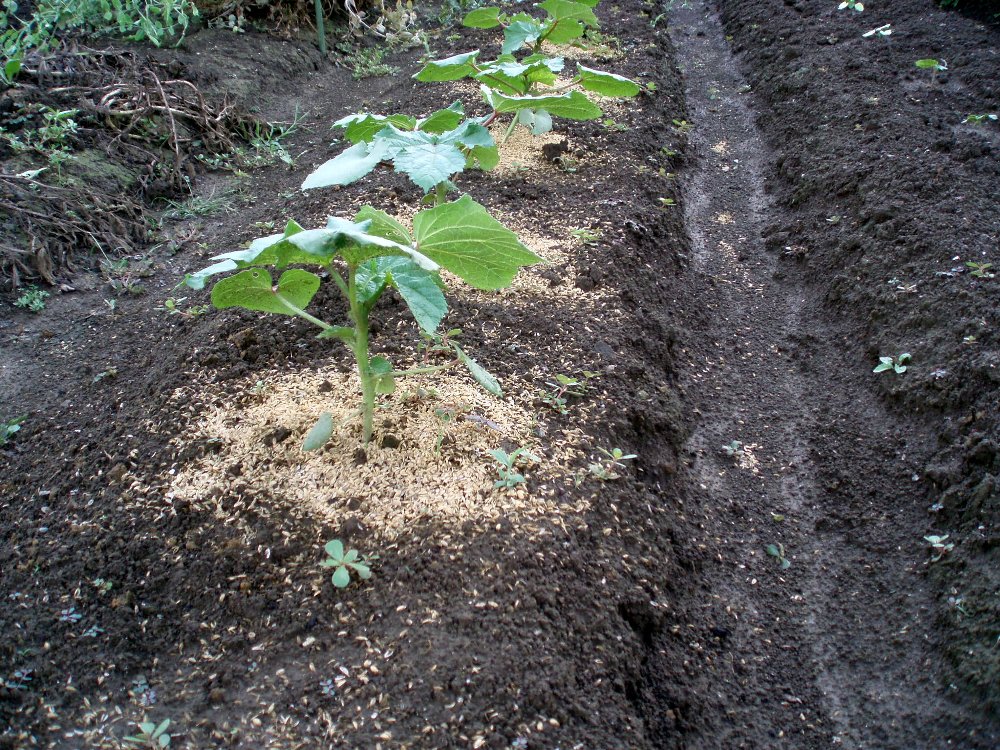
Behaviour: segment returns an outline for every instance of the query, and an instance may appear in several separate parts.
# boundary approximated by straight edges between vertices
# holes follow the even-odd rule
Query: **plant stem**
[[[327,48],[325,30],[325,24],[321,0],[315,0],[315,9],[317,33],[319,49],[322,55],[326,56],[327,52]]]
[[[507,142],[514,130],[517,124],[518,120],[518,114],[514,113],[512,120],[506,131],[502,140],[501,141],[501,145]]]
[[[435,188],[435,205],[439,205],[444,204],[447,200],[447,191],[448,193],[447,183],[444,181],[437,184]]]
[[[354,344],[351,348],[355,356],[362,389],[363,444],[367,445],[371,440],[373,429],[373,418],[376,396],[376,378],[372,375],[369,357],[369,330],[368,311],[358,299],[356,281],[357,265],[348,265],[348,299],[350,307],[350,314],[355,330]]]
[[[394,378],[413,375],[428,374],[441,371],[451,367],[457,362],[450,362],[444,365],[424,366],[413,368],[406,370],[395,370],[387,374]]]

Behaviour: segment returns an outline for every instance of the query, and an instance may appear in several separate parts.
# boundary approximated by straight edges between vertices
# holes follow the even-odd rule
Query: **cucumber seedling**
[[[454,175],[475,166],[485,171],[493,170],[499,160],[496,145],[488,130],[476,119],[465,119],[462,103],[456,102],[421,119],[403,114],[385,116],[367,113],[350,114],[334,123],[332,127],[343,129],[346,138],[352,145],[335,157],[323,164],[307,177],[302,186],[303,190],[353,183],[373,171],[381,163],[390,161],[397,173],[405,174],[427,194],[426,203],[443,204],[449,191],[455,187],[451,180]]]
[[[907,368],[907,364],[911,359],[910,353],[902,353],[895,357],[889,356],[879,356],[880,363],[873,369],[874,374],[889,371],[893,371],[897,374],[902,374],[906,372]]]
[[[300,318],[321,329],[318,338],[339,340],[353,353],[362,389],[362,440],[366,445],[372,438],[374,408],[379,395],[392,393],[399,377],[439,371],[460,362],[481,386],[497,396],[502,395],[498,381],[451,341],[454,362],[397,371],[385,356],[371,356],[369,316],[380,296],[390,287],[397,290],[422,330],[433,334],[448,311],[439,270],[443,268],[477,289],[496,290],[510,286],[519,268],[542,260],[468,195],[420,212],[413,217],[412,231],[385,213],[366,205],[352,220],[330,217],[325,228],[306,230],[291,220],[283,233],[255,240],[248,249],[216,255],[214,264],[184,279],[191,288],[202,289],[209,278],[218,274],[236,272],[213,284],[210,301],[218,309],[233,307]],[[301,268],[285,269],[291,265],[316,267],[337,287],[348,303],[349,325],[333,325],[306,311],[323,282],[319,274]],[[303,448],[311,451],[324,445],[333,432],[332,416],[325,411],[307,435]],[[265,267],[283,270],[276,282]]]
[[[931,81],[933,84],[937,78],[937,74],[948,70],[946,61],[929,58],[915,60],[914,64],[918,69],[930,71]]]

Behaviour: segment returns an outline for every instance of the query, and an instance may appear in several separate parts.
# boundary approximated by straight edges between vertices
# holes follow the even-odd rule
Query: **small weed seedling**
[[[497,468],[499,478],[494,484],[494,489],[505,488],[510,489],[526,482],[525,478],[517,469],[518,464],[526,461],[539,462],[540,458],[530,452],[525,447],[521,447],[509,454],[502,449],[492,450],[488,452],[499,464]]]
[[[743,445],[741,441],[738,440],[734,440],[727,445],[722,446],[722,449],[728,457],[732,458],[739,454],[743,453]]]
[[[932,556],[930,562],[933,563],[940,561],[946,555],[953,551],[955,544],[950,542],[945,542],[950,536],[946,534],[941,536],[935,535],[924,536],[924,540],[931,546]]]
[[[562,374],[557,374],[555,383],[547,381],[546,385],[550,386],[553,390],[544,392],[541,397],[543,402],[560,414],[566,414],[568,410],[568,397],[583,397],[589,389],[588,381],[599,376],[597,372],[583,371],[578,379]]]
[[[25,416],[20,417],[5,421],[0,421],[0,448],[12,438],[14,434],[20,430],[20,425],[28,418]]]
[[[24,691],[28,689],[27,683],[32,680],[32,670],[20,669],[14,671],[11,676],[4,681],[3,685],[6,689],[16,691]]]
[[[597,244],[601,237],[601,230],[592,230],[584,228],[571,229],[569,233],[571,236],[582,244],[592,246]]]
[[[901,374],[907,371],[907,364],[911,359],[910,353],[903,353],[895,357],[879,356],[880,363],[873,369],[874,374],[888,371],[893,371],[897,374]]]
[[[399,68],[390,65],[384,62],[387,51],[384,47],[374,47],[365,49],[358,49],[344,60],[352,70],[353,77],[357,80],[375,77],[393,75],[399,72]]]
[[[995,278],[996,274],[989,270],[993,267],[993,263],[983,262],[975,262],[969,261],[964,264],[970,269],[970,276],[977,278],[991,279]]]
[[[195,318],[206,314],[210,308],[208,305],[192,305],[185,310],[181,309],[181,305],[186,301],[186,297],[178,298],[167,298],[164,302],[163,306],[155,309],[164,311],[171,315],[179,315],[183,317]]]
[[[981,125],[987,121],[997,121],[999,117],[995,114],[970,114],[963,120],[963,124]]]
[[[782,544],[778,543],[779,544],[769,544],[765,549],[767,554],[777,559],[782,570],[790,569],[791,563],[785,556],[785,551]]]
[[[931,81],[932,83],[936,81],[938,73],[946,71],[948,69],[945,61],[929,58],[916,60],[914,64],[918,69],[930,71]]]
[[[838,6],[838,10],[850,9],[857,12],[863,12],[864,8],[863,3],[858,0],[843,0]]]
[[[359,579],[366,580],[372,576],[368,563],[369,557],[362,558],[356,549],[345,550],[342,540],[335,539],[327,542],[323,549],[329,557],[321,562],[321,567],[333,567],[332,581],[336,588],[346,588],[350,582],[350,571],[354,571]]]
[[[51,294],[36,287],[30,287],[15,300],[14,305],[27,310],[33,313],[39,313],[45,309],[45,301]]]
[[[589,473],[596,478],[604,481],[608,481],[617,479],[621,476],[616,469],[626,469],[625,461],[633,460],[637,458],[637,454],[626,454],[619,448],[614,448],[609,450],[602,448],[598,448],[599,452],[603,454],[604,458],[592,463],[588,467]]]
[[[124,738],[123,742],[132,747],[147,748],[151,750],[160,750],[171,747],[171,735],[166,732],[172,721],[168,718],[164,720],[158,725],[153,722],[145,721],[137,723],[138,734]]]

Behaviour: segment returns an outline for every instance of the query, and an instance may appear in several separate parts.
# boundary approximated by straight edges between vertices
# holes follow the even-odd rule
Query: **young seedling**
[[[50,296],[49,292],[34,287],[30,287],[15,300],[14,306],[19,307],[33,313],[39,313],[45,309],[45,300]]]
[[[499,162],[496,145],[491,135],[478,119],[466,120],[462,103],[456,102],[421,119],[403,114],[385,116],[366,113],[350,115],[334,123],[333,127],[343,129],[347,140],[353,145],[319,167],[302,184],[302,190],[350,184],[368,174],[384,161],[392,163],[396,172],[405,174],[427,194],[426,202],[437,204],[443,203],[449,190],[455,188],[451,178],[474,165],[485,171],[492,170]]]
[[[722,449],[728,457],[732,458],[743,452],[743,445],[741,441],[737,440],[734,440],[727,445],[722,446]]]
[[[20,430],[20,426],[27,418],[27,416],[23,416],[4,421],[0,421],[0,448],[4,445]]]
[[[337,588],[346,588],[351,582],[350,572],[354,571],[359,579],[366,580],[372,576],[368,565],[369,557],[362,558],[356,549],[345,550],[344,545],[340,539],[329,540],[325,545],[324,550],[329,557],[321,562],[322,567],[333,567],[332,582]]]
[[[372,439],[374,407],[379,394],[392,394],[400,377],[441,371],[457,363],[464,365],[480,385],[498,397],[502,395],[498,381],[453,342],[454,362],[397,371],[387,358],[370,354],[369,315],[381,294],[391,287],[397,290],[423,331],[434,333],[447,311],[439,270],[444,268],[479,290],[496,290],[509,286],[519,268],[541,260],[469,196],[422,211],[413,217],[412,231],[385,213],[366,205],[352,220],[331,217],[325,228],[306,230],[291,220],[283,233],[255,240],[248,249],[215,256],[216,263],[184,279],[191,288],[201,289],[212,275],[238,272],[215,283],[210,296],[215,308],[241,307],[249,310],[298,317],[321,329],[318,338],[340,340],[354,354],[362,390],[362,438],[365,445]],[[319,267],[346,298],[350,325],[333,325],[306,311],[322,283],[320,275],[301,268],[285,270],[290,264]],[[326,443],[333,431],[331,415],[325,412],[306,438],[305,449],[315,449]],[[275,283],[267,269],[269,265],[284,271]]]
[[[939,72],[943,72],[948,69],[946,61],[928,58],[915,60],[915,67],[922,70],[930,70],[931,82],[935,82]]]
[[[995,114],[985,114],[970,114],[963,120],[963,124],[981,125],[987,121],[997,121],[999,117]]]
[[[893,371],[897,374],[901,374],[907,371],[907,367],[906,363],[912,359],[910,353],[903,353],[895,357],[879,356],[880,363],[873,369],[874,374],[889,371]]]
[[[538,462],[542,460],[523,446],[509,454],[502,449],[489,450],[489,454],[499,463],[497,467],[499,478],[494,484],[494,489],[503,488],[509,489],[526,482],[525,478],[517,469],[518,464],[525,461]]]
[[[964,264],[970,269],[970,276],[977,278],[990,279],[995,278],[996,274],[990,270],[993,266],[993,264],[988,262],[977,262],[969,261]]]
[[[892,34],[891,24],[887,23],[862,34],[862,38],[869,38],[878,35],[882,37],[886,37]]]
[[[838,5],[838,10],[850,9],[857,12],[861,12],[865,9],[863,3],[856,0],[845,0]]]
[[[596,245],[601,237],[601,230],[592,230],[584,228],[571,229],[569,233],[571,236],[582,244],[587,245]]]
[[[172,722],[169,718],[163,720],[159,725],[145,720],[136,724],[140,732],[136,735],[130,736],[123,739],[124,743],[134,747],[147,748],[151,750],[160,750],[171,747],[171,735],[166,732]]]
[[[185,310],[181,309],[181,305],[186,301],[186,297],[178,298],[167,298],[164,302],[163,306],[155,309],[164,311],[171,315],[179,315],[183,317],[193,318],[201,316],[207,313],[210,308],[208,305],[193,305]]]
[[[775,557],[778,561],[782,570],[790,569],[791,563],[785,556],[785,551],[782,544],[778,543],[779,544],[770,544],[764,549],[769,556]]]
[[[637,458],[637,454],[626,454],[619,448],[613,448],[610,451],[604,448],[598,448],[598,451],[603,454],[604,458],[592,463],[588,467],[589,473],[596,478],[604,481],[608,481],[620,478],[621,475],[617,473],[616,469],[626,469],[625,461],[633,460]]]
[[[925,536],[924,539],[931,547],[932,555],[930,562],[933,563],[940,561],[946,555],[953,551],[955,544],[950,542],[946,542],[950,535],[940,535],[942,536],[934,535]]]
[[[588,381],[599,376],[599,372],[583,371],[578,379],[562,374],[557,374],[555,383],[549,381],[545,383],[553,389],[542,393],[541,397],[543,402],[560,414],[566,414],[568,410],[568,397],[582,397],[589,390]]]

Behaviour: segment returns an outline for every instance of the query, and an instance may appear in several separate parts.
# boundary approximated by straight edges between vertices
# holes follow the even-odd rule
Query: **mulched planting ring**
[[[499,163],[493,171],[464,170],[454,181],[539,257],[502,290],[480,291],[447,274],[445,330],[502,385],[502,398],[485,393],[461,367],[407,378],[377,402],[371,444],[361,442],[361,387],[350,351],[300,318],[210,307],[209,293],[176,288],[185,276],[294,220],[308,229],[372,204],[410,227],[424,191],[386,165],[354,184],[301,192],[304,177],[348,145],[329,125],[352,112],[428,114],[461,100],[469,117],[491,114],[474,81],[414,82],[425,50],[389,50],[384,62],[399,73],[361,79],[301,42],[205,28],[179,49],[148,52],[174,92],[199,91],[198,117],[238,115],[229,153],[198,152],[187,130],[165,137],[163,195],[147,191],[159,173],[133,161],[127,225],[106,224],[85,238],[85,211],[49,231],[37,216],[16,215],[33,192],[22,155],[3,152],[0,235],[11,244],[0,326],[0,748],[122,748],[143,722],[169,722],[170,747],[367,748],[992,748],[1000,745],[1000,601],[996,544],[1000,486],[998,303],[1000,254],[1000,32],[988,3],[943,10],[930,0],[839,8],[835,0],[600,3],[590,46],[544,49],[639,83],[634,99],[601,98],[602,116],[584,121],[558,118],[543,136],[491,122]],[[390,289],[370,312],[371,350],[403,369],[437,363],[400,293]],[[434,60],[480,49],[482,61],[500,52],[502,30],[423,22]],[[323,547],[337,538],[373,575],[335,587]],[[341,325],[350,313],[332,283],[309,303],[310,314]],[[82,200],[88,175],[67,167],[68,185],[44,206]],[[491,451],[530,452],[507,487]],[[265,167],[259,130],[271,122],[290,123]],[[88,123],[77,137],[113,156],[112,135]],[[321,450],[301,448],[322,413],[333,425]],[[15,245],[25,230],[57,232],[55,244]],[[15,307],[35,281],[44,310]]]

